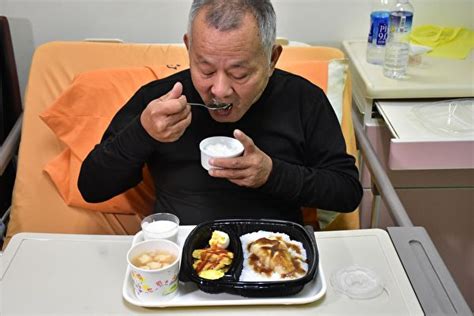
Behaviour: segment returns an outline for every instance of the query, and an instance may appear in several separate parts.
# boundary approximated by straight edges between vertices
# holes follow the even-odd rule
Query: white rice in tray
[[[292,240],[290,238],[287,234],[276,232],[263,231],[259,231],[241,235],[240,238],[243,250],[243,269],[239,281],[253,282],[270,281],[276,281],[296,279],[303,277],[308,272],[307,256],[306,251],[301,242]],[[282,278],[282,277],[279,273],[273,272],[270,276],[255,271],[248,261],[251,254],[248,250],[248,245],[261,238],[276,239],[281,238],[287,245],[290,244],[297,246],[300,250],[299,254],[293,249],[289,248],[290,255],[294,258],[299,258],[300,266],[305,272],[304,274],[299,276]]]

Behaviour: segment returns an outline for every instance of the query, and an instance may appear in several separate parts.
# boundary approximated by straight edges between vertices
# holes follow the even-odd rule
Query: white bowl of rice
[[[209,164],[209,158],[230,158],[237,157],[243,154],[244,150],[244,147],[241,142],[234,138],[222,136],[215,136],[204,139],[200,142],[199,146],[201,154],[201,164],[204,169],[209,170],[214,167]]]

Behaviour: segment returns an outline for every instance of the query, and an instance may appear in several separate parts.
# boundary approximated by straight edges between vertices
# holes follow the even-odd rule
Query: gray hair
[[[240,27],[245,13],[250,12],[256,19],[264,52],[270,58],[276,38],[276,15],[270,0],[194,0],[190,10],[188,22],[188,36],[191,41],[192,28],[193,23],[200,10],[207,6],[208,10],[206,17],[206,22],[210,25],[221,31],[227,31],[236,29]]]

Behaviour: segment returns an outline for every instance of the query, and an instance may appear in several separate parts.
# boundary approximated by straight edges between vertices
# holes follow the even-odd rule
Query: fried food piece
[[[225,272],[221,270],[203,270],[205,271],[201,271],[198,275],[202,278],[210,280],[215,280],[223,277]]]
[[[192,255],[194,259],[193,267],[200,277],[213,280],[220,278],[228,271],[234,257],[234,254],[223,247],[228,245],[228,235],[219,231],[214,231],[210,241],[211,246],[208,248],[193,250]]]

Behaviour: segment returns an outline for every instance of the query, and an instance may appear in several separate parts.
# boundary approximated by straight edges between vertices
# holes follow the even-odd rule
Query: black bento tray
[[[195,282],[201,290],[208,293],[218,293],[225,292],[248,297],[277,297],[294,295],[303,289],[304,285],[314,279],[317,275],[319,258],[316,241],[312,229],[306,229],[297,223],[279,220],[271,220],[238,219],[234,220],[221,220],[211,221],[200,224],[193,229],[188,236],[183,247],[179,279],[183,282]],[[307,256],[308,270],[306,275],[298,279],[281,281],[255,282],[240,282],[239,278],[243,267],[243,253],[239,236],[249,233],[256,232],[260,230],[286,234],[293,240],[301,242],[306,251]],[[219,230],[227,233],[231,239],[228,249],[234,253],[234,258],[228,272],[221,278],[217,280],[210,280],[199,277],[193,267],[194,259],[192,255],[193,250],[208,247],[208,242],[214,230]]]

